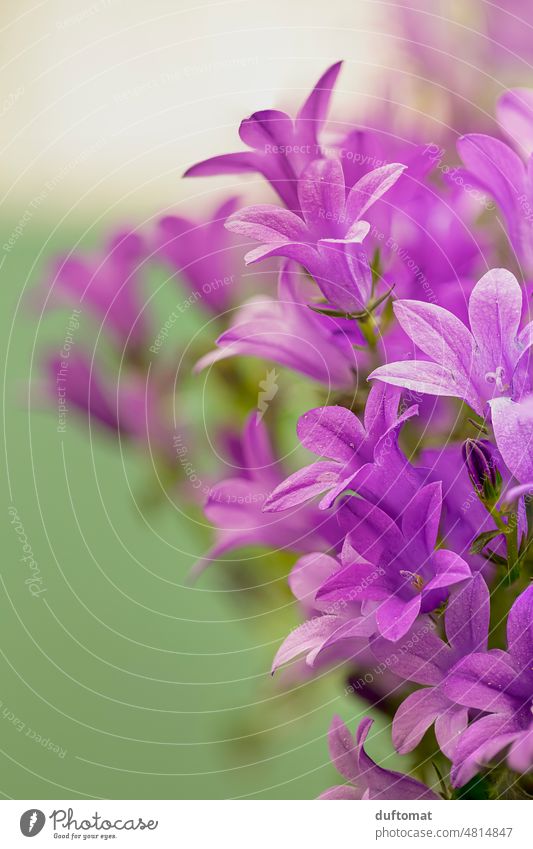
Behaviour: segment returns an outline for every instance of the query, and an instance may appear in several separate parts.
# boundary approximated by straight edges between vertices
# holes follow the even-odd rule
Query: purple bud
[[[463,458],[470,478],[479,496],[483,500],[494,502],[499,497],[502,479],[497,464],[497,454],[489,441],[483,440],[467,439],[464,443],[462,448]]]

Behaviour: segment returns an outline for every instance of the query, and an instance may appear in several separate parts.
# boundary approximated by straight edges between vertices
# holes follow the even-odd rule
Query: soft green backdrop
[[[55,229],[40,216],[30,222],[12,252],[2,252],[2,339],[4,370],[3,410],[6,429],[1,583],[0,718],[0,793],[15,798],[109,797],[114,798],[312,798],[336,780],[327,755],[325,733],[335,710],[353,723],[359,709],[353,697],[343,696],[341,676],[334,674],[282,695],[278,682],[268,675],[272,656],[286,632],[296,623],[297,612],[274,584],[274,596],[230,592],[217,567],[193,589],[183,583],[194,557],[210,543],[207,532],[166,502],[143,516],[133,500],[150,479],[150,463],[126,449],[121,453],[116,443],[88,430],[69,413],[66,434],[57,434],[57,413],[43,410],[36,385],[38,354],[47,340],[62,341],[66,316],[54,317],[41,325],[23,293],[37,282],[52,255],[73,245],[84,232],[82,221]],[[45,592],[34,599],[24,581],[30,575],[8,508],[15,508],[41,572]],[[388,731],[370,745],[372,751],[388,749]],[[298,411],[294,397],[287,426],[289,442]],[[101,233],[93,231],[81,241],[86,247],[96,244]],[[274,559],[252,560],[267,575]],[[17,215],[7,212],[4,231],[10,232]],[[36,735],[60,749],[59,753],[43,746]],[[34,387],[29,398],[30,371]]]

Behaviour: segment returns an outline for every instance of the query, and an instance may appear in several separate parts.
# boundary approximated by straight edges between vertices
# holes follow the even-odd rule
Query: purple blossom
[[[533,396],[529,395],[518,403],[506,398],[494,399],[491,403],[491,416],[495,437],[502,456],[507,466],[521,486],[505,494],[507,498],[516,498],[533,488]]]
[[[487,650],[490,609],[490,600],[487,585],[479,573],[453,593],[446,608],[445,619],[447,643],[437,636],[433,622],[421,619],[391,650],[391,643],[381,638],[374,640],[370,646],[378,659],[387,663],[388,668],[402,679],[426,686],[414,692],[403,701],[394,718],[392,728],[393,743],[398,753],[405,754],[417,746],[428,729],[434,722],[437,741],[445,756],[452,758],[459,738],[468,724],[468,708],[458,705],[445,694],[443,686],[448,674],[458,660],[468,653]]]
[[[248,418],[243,432],[242,443],[243,467],[237,469],[236,474],[210,487],[204,510],[206,516],[217,530],[216,543],[193,568],[191,575],[196,577],[221,556],[244,546],[254,545],[299,552],[311,552],[322,547],[330,548],[338,543],[338,528],[334,517],[325,517],[314,508],[295,510],[276,518],[262,512],[262,506],[268,494],[283,477],[283,471],[274,453],[264,424],[254,411]]]
[[[45,286],[46,307],[57,306],[86,308],[110,335],[119,351],[143,348],[149,335],[149,328],[143,309],[139,277],[148,253],[144,239],[135,232],[123,232],[112,237],[103,252],[87,258],[76,255],[69,255],[58,260],[53,278]]]
[[[326,554],[315,552],[299,559],[290,573],[288,583],[294,596],[310,617],[287,636],[275,656],[272,667],[274,673],[280,666],[305,653],[308,667],[315,667],[321,662],[333,660],[337,663],[342,659],[348,658],[352,661],[356,656],[359,663],[370,663],[372,658],[367,639],[375,633],[376,628],[374,615],[366,616],[361,615],[361,605],[357,602],[330,603],[316,599],[316,594],[321,585],[342,566],[338,560]]]
[[[158,222],[157,235],[157,251],[171,266],[177,274],[179,281],[185,281],[193,293],[197,293],[203,305],[212,312],[217,315],[226,310],[236,299],[237,293],[241,292],[240,279],[241,253],[238,242],[224,227],[224,221],[237,209],[239,198],[233,197],[226,200],[216,208],[211,217],[205,220],[196,221],[182,216],[165,216]]]
[[[373,602],[363,606],[363,612],[375,611],[377,631],[388,640],[397,641],[408,631],[420,614],[433,610],[446,599],[449,587],[471,577],[471,570],[467,563],[454,552],[440,548],[435,549],[441,513],[442,497],[440,484],[429,484],[416,492],[403,511],[399,525],[380,508],[361,498],[350,497],[343,506],[344,526],[349,528],[341,554],[343,567],[329,578],[318,591],[316,599],[329,601],[350,600]]]
[[[533,209],[532,156],[533,148],[533,90],[515,89],[502,94],[497,106],[497,114],[501,129],[510,140],[517,152],[502,140],[480,133],[468,134],[458,140],[457,149],[469,173],[486,192],[494,198],[505,218],[510,241],[520,260],[530,272],[533,268],[533,237],[532,217]]]
[[[461,659],[450,672],[443,686],[445,694],[456,703],[482,711],[486,714],[473,722],[463,734],[455,750],[451,775],[453,786],[461,786],[504,750],[508,750],[507,761],[510,768],[521,774],[533,769],[533,586],[529,586],[514,603],[508,617],[507,628],[508,652],[497,650],[472,653]]]
[[[304,288],[308,283],[291,263],[285,263],[280,273],[278,295],[276,299],[269,296],[255,297],[241,307],[231,327],[217,339],[217,349],[203,357],[196,366],[198,370],[231,356],[252,356],[276,362],[332,388],[351,388],[354,383],[357,367],[353,344],[361,341],[353,322],[346,328],[341,321],[328,316],[320,315],[309,309]]]
[[[394,305],[395,315],[403,329],[429,359],[389,363],[374,370],[368,379],[377,379],[423,393],[463,398],[480,416],[484,414],[487,403],[494,398],[507,397],[517,401],[528,391],[530,384],[525,354],[533,342],[532,323],[519,332],[522,309],[522,291],[515,277],[504,269],[493,269],[485,274],[473,289],[469,302],[470,330],[452,313],[436,305],[413,300],[399,300]]]
[[[425,785],[406,775],[379,767],[367,754],[364,745],[373,722],[369,717],[361,720],[354,739],[340,717],[335,716],[329,729],[328,742],[331,760],[339,773],[349,783],[332,787],[323,793],[319,798],[335,800],[347,799],[396,800],[437,800],[441,798]]]
[[[338,406],[323,407],[308,411],[298,420],[297,431],[301,444],[317,455],[328,459],[316,462],[299,470],[284,481],[271,493],[264,506],[265,511],[274,512],[291,508],[325,492],[319,504],[320,509],[330,508],[337,497],[348,489],[354,489],[370,500],[375,500],[394,511],[398,503],[398,496],[413,495],[419,482],[398,445],[398,434],[402,424],[418,412],[415,404],[399,415],[398,406],[402,391],[377,383],[369,392],[363,423],[348,409]]]
[[[319,134],[325,122],[333,89],[343,63],[339,62],[331,66],[321,77],[299,111],[295,120],[285,113],[277,110],[265,110],[253,113],[250,117],[242,121],[239,131],[240,139],[253,150],[216,156],[193,166],[186,171],[185,176],[204,176],[225,174],[260,173],[268,180],[289,209],[299,210],[299,204],[296,186],[299,177],[309,163],[321,156]]]
[[[67,416],[70,410],[82,415],[91,426],[95,424],[134,442],[140,443],[146,451],[146,445],[154,454],[172,455],[172,442],[170,430],[163,415],[162,409],[161,388],[154,373],[151,380],[133,370],[113,376],[86,352],[72,350],[67,360],[57,356],[45,355],[43,362],[45,377],[41,388],[48,407],[51,402],[65,408],[62,412]]]
[[[232,231],[262,243],[261,247],[248,253],[245,258],[248,264],[273,256],[282,256],[298,261],[314,278],[329,303],[348,313],[364,310],[370,299],[372,287],[372,277],[369,262],[360,245],[371,227],[363,218],[364,214],[398,179],[406,166],[396,163],[367,172],[347,193],[341,161],[334,159],[317,159],[308,166],[298,181],[298,193],[301,216],[286,209],[267,204],[248,207],[233,214],[225,225]]]

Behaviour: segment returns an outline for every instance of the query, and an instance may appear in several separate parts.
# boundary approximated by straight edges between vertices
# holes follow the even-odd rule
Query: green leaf
[[[487,531],[480,534],[475,538],[471,545],[469,552],[471,554],[481,554],[486,545],[493,539],[498,536],[502,535],[502,531],[499,529],[494,529],[496,530]]]

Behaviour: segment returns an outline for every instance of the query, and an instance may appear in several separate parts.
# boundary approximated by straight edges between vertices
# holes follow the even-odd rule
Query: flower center
[[[505,380],[505,370],[503,366],[498,366],[494,372],[487,372],[485,375],[485,380],[490,384],[495,384],[497,391],[501,393],[506,392],[509,388],[509,384],[504,382]]]
[[[411,580],[412,585],[416,590],[421,591],[423,587],[424,583],[422,576],[420,574],[412,572],[405,570],[400,570],[400,575]]]

